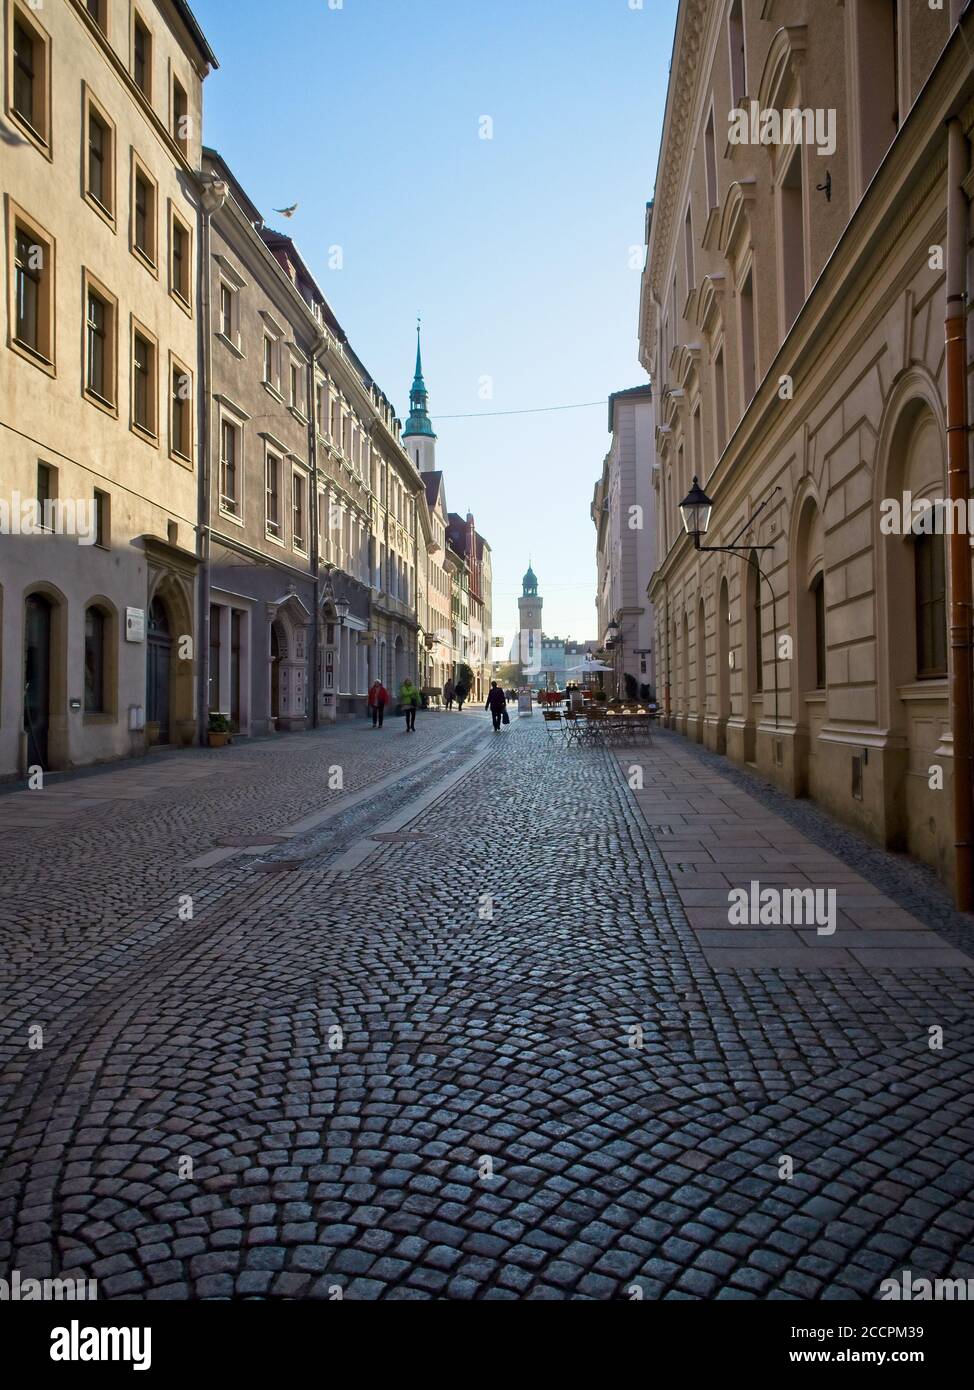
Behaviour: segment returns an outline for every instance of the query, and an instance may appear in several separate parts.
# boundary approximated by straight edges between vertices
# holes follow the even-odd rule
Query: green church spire
[[[418,321],[417,326],[417,347],[415,373],[410,394],[410,412],[403,433],[403,438],[419,435],[436,438],[428,412],[428,394],[423,376],[421,356],[420,325]]]

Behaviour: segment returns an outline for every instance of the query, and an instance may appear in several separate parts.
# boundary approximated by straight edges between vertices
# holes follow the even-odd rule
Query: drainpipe
[[[224,180],[203,177],[201,200],[201,244],[198,262],[198,277],[201,331],[202,339],[198,362],[198,453],[199,463],[198,486],[198,552],[200,564],[197,665],[198,675],[198,741],[202,747],[207,744],[210,643],[209,620],[211,584],[210,569],[211,504],[212,480],[210,439],[211,435],[210,409],[212,370],[212,335],[210,281],[210,256],[211,222],[213,215],[223,207],[229,194],[228,186]]]
[[[970,544],[966,529],[953,525],[948,534],[949,629],[951,653],[949,682],[954,764],[953,791],[955,846],[955,901],[960,912],[974,909],[974,827],[972,741],[971,559]],[[946,261],[946,362],[948,494],[953,518],[961,514],[955,503],[961,499],[967,511],[969,492],[966,347],[968,204],[962,185],[970,166],[970,151],[959,119],[955,115],[948,123],[947,249]],[[952,20],[959,21],[960,3],[952,4]]]

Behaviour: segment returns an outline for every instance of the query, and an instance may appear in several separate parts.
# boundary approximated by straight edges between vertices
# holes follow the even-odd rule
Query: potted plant
[[[208,732],[208,743],[210,747],[221,747],[230,742],[232,731],[230,722],[226,715],[212,710],[209,715]]]

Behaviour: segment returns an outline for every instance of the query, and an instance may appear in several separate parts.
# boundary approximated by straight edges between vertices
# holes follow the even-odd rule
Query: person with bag
[[[406,723],[405,732],[415,732],[415,721],[416,711],[421,702],[421,695],[419,689],[407,678],[402,684],[400,692],[400,703],[404,711]]]
[[[502,723],[510,723],[506,708],[506,698],[503,689],[498,686],[497,682],[492,681],[485,706],[491,712],[494,732],[499,732]]]
[[[443,688],[443,699],[446,709],[452,710],[453,704],[455,697],[455,690],[452,678],[448,678]]]
[[[385,707],[389,700],[389,693],[379,680],[375,680],[369,690],[368,695],[368,708],[372,716],[372,727],[382,727]]]

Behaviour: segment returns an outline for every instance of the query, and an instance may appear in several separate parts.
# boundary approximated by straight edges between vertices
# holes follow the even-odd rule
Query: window
[[[105,712],[105,687],[106,619],[102,609],[92,606],[86,609],[85,620],[85,701],[84,708],[86,714]]]
[[[220,333],[233,342],[234,300],[234,294],[232,290],[225,282],[221,282],[220,293]]]
[[[53,244],[38,236],[33,227],[15,217],[13,241],[14,257],[12,284],[14,298],[13,313],[13,337],[16,345],[48,363],[53,362]]]
[[[947,630],[945,545],[943,536],[935,534],[916,534],[913,539],[914,565],[917,679],[932,679],[947,676]]]
[[[298,409],[298,366],[293,361],[289,363],[289,405],[294,409]]]
[[[137,13],[133,23],[133,77],[136,85],[147,99],[151,99],[152,35]]]
[[[827,685],[826,666],[826,637],[825,614],[824,573],[819,572],[812,581],[811,592],[814,604],[815,665],[816,681],[816,689],[825,690]]]
[[[93,495],[93,499],[95,526],[95,544],[104,549],[110,549],[110,499],[108,494],[95,488]]]
[[[802,173],[802,153],[800,145],[793,154],[780,188],[781,242],[783,288],[784,334],[789,331],[805,301],[805,242]]]
[[[711,108],[705,132],[705,164],[708,211],[718,207],[718,194],[714,116]]]
[[[859,129],[860,196],[870,182],[899,128],[899,59],[898,0],[858,0],[852,17],[856,28],[857,77],[858,100],[856,113]]]
[[[687,290],[688,294],[694,289],[695,280],[692,217],[690,205],[688,205],[685,218],[685,245]]]
[[[175,213],[171,215],[171,290],[184,304],[189,305],[191,296],[190,233]]]
[[[281,460],[268,450],[266,457],[265,475],[266,479],[265,523],[266,533],[270,536],[280,539],[282,530],[281,523],[280,493],[281,477]]]
[[[141,432],[155,437],[157,429],[156,414],[156,345],[139,329],[133,327],[132,342],[132,424]]]
[[[107,18],[106,13],[106,8],[107,0],[86,0],[86,8],[89,14],[98,27],[105,31]]]
[[[189,145],[190,123],[187,94],[180,82],[174,78],[172,92],[172,134],[183,153],[187,153]]]
[[[115,305],[112,298],[89,282],[86,287],[85,392],[100,405],[114,406],[116,402],[115,373]]]
[[[740,293],[740,321],[744,403],[745,409],[756,392],[757,376],[755,333],[755,311],[753,291],[753,271],[749,270]]]
[[[269,334],[265,334],[263,353],[263,382],[273,390],[277,391],[279,380],[279,346],[276,340]]]
[[[87,103],[87,168],[86,191],[88,198],[96,203],[101,210],[113,216],[114,205],[113,131],[109,124],[88,98]]]
[[[46,34],[19,3],[12,7],[12,78],[10,104],[11,114],[31,138],[32,142],[46,147],[49,141],[49,48]]]
[[[692,415],[694,460],[696,472],[700,478],[706,478],[711,470],[705,467],[703,456],[703,444],[701,410],[698,405],[694,410]]]
[[[723,345],[717,351],[714,361],[714,379],[715,417],[717,448],[718,457],[722,454],[727,442],[727,410],[725,373]]]
[[[221,490],[220,503],[221,510],[235,517],[239,516],[240,504],[238,469],[240,434],[239,427],[224,418],[221,423],[220,444],[220,486]]]
[[[36,496],[37,508],[36,524],[43,529],[52,529],[52,508],[57,496],[57,470],[52,466],[40,461],[37,466]]]
[[[133,249],[153,268],[156,264],[156,185],[146,171],[136,159],[134,163],[133,184],[133,218],[132,227]]]
[[[745,38],[743,8],[742,0],[733,0],[728,21],[728,35],[730,54],[731,95],[733,108],[741,105],[746,95],[747,85]]]
[[[192,451],[192,378],[188,371],[174,361],[171,372],[170,443],[171,452],[182,460],[190,460]]]
[[[300,550],[306,550],[307,546],[305,534],[305,480],[301,474],[295,473],[292,480],[292,540],[294,548]]]

